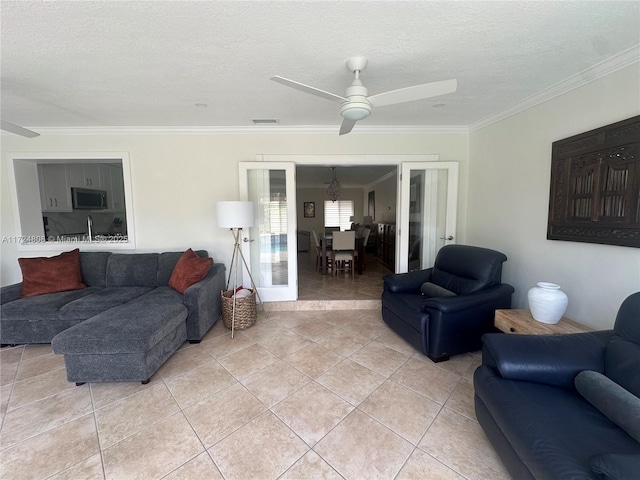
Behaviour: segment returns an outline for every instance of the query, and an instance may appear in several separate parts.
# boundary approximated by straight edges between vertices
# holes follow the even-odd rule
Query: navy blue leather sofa
[[[400,336],[435,362],[447,360],[452,355],[479,350],[482,346],[481,335],[494,330],[494,315],[496,309],[510,308],[513,286],[501,282],[502,263],[508,259],[504,254],[490,249],[464,245],[447,245],[439,250],[433,268],[401,274],[385,275],[382,299],[382,318]]]
[[[620,307],[613,330],[550,336],[488,334],[483,337],[483,359],[474,376],[476,418],[514,479],[640,479],[640,327],[640,292],[629,296]],[[598,380],[579,383],[585,373]]]

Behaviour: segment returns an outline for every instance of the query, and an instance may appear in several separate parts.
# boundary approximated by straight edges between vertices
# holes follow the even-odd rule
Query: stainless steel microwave
[[[105,209],[107,208],[107,191],[81,188],[71,188],[72,200],[73,209],[88,209],[92,210]]]

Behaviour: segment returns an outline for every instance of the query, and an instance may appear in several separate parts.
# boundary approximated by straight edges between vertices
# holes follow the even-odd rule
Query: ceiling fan
[[[32,131],[9,122],[4,121],[0,121],[0,129],[15,134],[26,137],[31,138],[39,136],[39,133]]]
[[[418,100],[455,92],[457,88],[457,80],[453,79],[428,83],[399,89],[369,96],[368,91],[359,78],[361,71],[365,69],[368,61],[365,57],[358,56],[349,58],[346,63],[347,67],[356,77],[347,89],[344,97],[328,92],[279,76],[272,76],[271,80],[286,86],[323,98],[342,104],[340,113],[343,118],[339,134],[342,135],[350,132],[357,121],[368,117],[371,113],[372,107],[376,107],[396,104]]]

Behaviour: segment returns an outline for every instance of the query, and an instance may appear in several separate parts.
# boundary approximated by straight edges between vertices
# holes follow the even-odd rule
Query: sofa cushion
[[[586,370],[579,373],[575,379],[575,387],[581,395],[608,418],[640,443],[640,399],[601,373],[593,371]]]
[[[128,303],[113,308],[90,318],[81,323],[58,334],[52,341],[52,345],[54,353],[75,354],[109,354],[147,352],[162,339],[175,330],[178,325],[185,322],[187,315],[187,309],[182,302],[181,294],[168,287],[158,287]]]
[[[124,304],[150,291],[150,287],[105,287],[91,294],[74,300],[67,303],[61,307],[58,313],[59,317],[66,317],[76,319],[86,319],[117,306]]]
[[[90,287],[83,289],[60,292],[19,299],[2,305],[1,310],[2,322],[13,321],[57,320],[59,311],[64,305],[75,300],[93,294],[101,289]]]
[[[72,290],[84,289],[86,286],[82,281],[82,277],[80,263],[79,248],[75,250],[51,257],[19,258],[18,260],[23,276],[21,297],[25,297]]]
[[[433,298],[456,296],[455,293],[440,286],[430,282],[426,282],[422,284],[421,289],[422,297]]]
[[[49,343],[56,334],[74,325],[83,319],[59,318],[59,310],[67,303],[99,291],[96,287],[90,287],[84,289],[67,291],[22,298],[2,305],[0,311],[2,322],[1,330],[3,343]]]
[[[474,372],[474,384],[476,395],[483,403],[517,455],[535,478],[593,478],[589,462],[592,456],[604,453],[615,452],[626,454],[640,454],[640,445],[616,425],[609,420],[574,390],[529,382],[503,379],[490,366],[482,365]]]
[[[608,453],[593,456],[590,460],[590,465],[594,473],[598,474],[599,478],[603,480],[637,480],[640,472],[640,454],[624,454]]]
[[[158,261],[158,269],[157,286],[167,286],[170,278],[177,263],[180,258],[184,253],[182,250],[178,252],[164,252],[159,254]],[[208,257],[208,252],[205,250],[198,250],[194,252],[200,257],[204,258]]]
[[[146,287],[157,287],[158,254],[154,253],[147,254],[113,254],[108,257],[106,279],[106,286],[111,287],[127,287],[131,286]]]
[[[108,257],[112,254],[109,252],[80,252],[80,263],[83,281],[88,287],[106,287],[106,277],[107,263]]]
[[[169,286],[180,293],[184,293],[187,288],[203,279],[207,274],[213,263],[213,258],[201,258],[191,249],[189,249],[182,254],[177,263],[169,280]]]

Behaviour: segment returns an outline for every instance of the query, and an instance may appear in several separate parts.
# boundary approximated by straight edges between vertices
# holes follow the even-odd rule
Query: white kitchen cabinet
[[[107,189],[108,193],[107,203],[110,210],[119,211],[125,211],[124,181],[123,176],[123,171],[121,166],[104,164],[104,171],[109,174],[110,189]]]
[[[103,164],[93,163],[73,163],[69,165],[69,179],[71,187],[95,189],[104,189],[103,180],[104,175]]]
[[[40,189],[40,195],[43,212],[72,212],[72,204],[68,173],[67,164],[38,164],[38,173]]]

